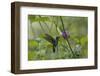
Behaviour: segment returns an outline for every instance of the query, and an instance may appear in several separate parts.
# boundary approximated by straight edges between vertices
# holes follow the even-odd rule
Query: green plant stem
[[[55,24],[57,33],[59,34],[58,30],[57,29],[57,25],[58,24],[54,23]]]
[[[54,16],[53,18],[53,22],[56,27],[56,30],[58,34],[59,34],[59,33],[57,29],[57,25],[54,20]]]
[[[72,49],[68,39],[66,39],[67,42],[72,54],[73,54],[74,57],[75,55]],[[62,23],[63,29],[65,32],[65,29],[62,17],[60,16],[61,21]]]
[[[50,28],[50,33],[52,31],[53,23],[53,16],[51,21],[50,19],[51,23],[52,21]]]
[[[62,17],[60,15],[60,18],[62,25],[64,32],[65,30],[65,29]]]
[[[45,32],[44,28],[42,26],[41,22],[39,21],[40,26],[43,32]]]
[[[67,51],[70,51],[69,48],[68,48],[62,44],[62,48],[63,46],[66,50],[67,48]],[[66,44],[67,44],[67,43],[66,42]]]
[[[47,28],[50,33],[50,30],[46,22],[44,21],[43,21]],[[39,17],[41,18],[40,14]]]
[[[51,32],[46,22],[43,23],[47,26],[48,31]]]
[[[66,39],[67,42],[72,54],[73,54],[74,57],[75,55],[72,49],[68,39]]]

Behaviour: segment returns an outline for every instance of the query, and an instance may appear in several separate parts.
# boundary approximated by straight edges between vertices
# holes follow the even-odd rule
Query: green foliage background
[[[58,50],[54,53],[52,50],[52,44],[47,41],[43,38],[44,34],[47,33],[53,37],[54,39],[56,36],[60,36],[60,34],[57,30],[58,26],[60,30],[61,27],[62,29],[62,24],[59,16],[48,16],[32,15],[28,15],[28,60],[44,60],[61,59],[65,59],[86,58],[88,57],[88,18],[86,17],[82,17],[66,16],[60,16],[62,17],[65,29],[69,34],[70,37],[68,38],[72,49],[75,55],[76,56],[73,56],[68,46],[68,45],[63,37],[60,37],[59,41],[58,42]]]

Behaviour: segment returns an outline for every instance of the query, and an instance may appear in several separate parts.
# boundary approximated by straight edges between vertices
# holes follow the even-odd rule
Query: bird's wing
[[[48,34],[45,34],[44,39],[45,39],[49,42],[53,44],[54,40],[54,38]]]

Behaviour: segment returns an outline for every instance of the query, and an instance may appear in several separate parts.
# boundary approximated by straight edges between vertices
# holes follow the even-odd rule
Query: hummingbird
[[[53,51],[55,54],[55,50],[58,44],[58,41],[60,37],[58,36],[55,37],[57,38],[53,38],[51,35],[47,34],[44,34],[44,39],[51,43],[53,46]]]

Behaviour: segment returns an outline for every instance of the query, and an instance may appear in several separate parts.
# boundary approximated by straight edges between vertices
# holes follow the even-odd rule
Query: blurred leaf
[[[28,40],[28,46],[31,47],[37,47],[38,45],[37,41],[33,40]]]
[[[31,22],[37,22],[41,21],[42,22],[49,21],[51,20],[47,17],[43,17],[39,18],[38,16],[33,15],[29,15],[28,18]]]
[[[32,15],[29,15],[28,18],[31,22],[35,21],[36,16]]]
[[[28,60],[34,60],[36,58],[36,54],[35,51],[33,51],[29,50],[28,53]]]
[[[42,18],[38,18],[37,21],[41,21],[42,22],[46,21],[50,21],[48,17],[40,17]]]
[[[62,33],[59,27],[57,27],[57,30],[61,36]]]
[[[87,36],[83,36],[85,37],[81,37],[80,41],[82,45],[82,46],[86,44],[87,44],[88,39]]]

